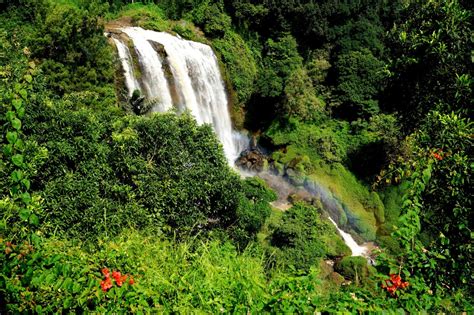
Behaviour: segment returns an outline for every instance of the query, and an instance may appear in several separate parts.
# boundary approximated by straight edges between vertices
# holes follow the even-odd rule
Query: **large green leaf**
[[[23,155],[19,154],[15,154],[11,159],[13,163],[14,164],[19,167],[22,167],[24,164],[24,160]]]
[[[12,144],[15,144],[18,138],[18,136],[17,132],[13,131],[14,132],[7,132],[7,136],[6,137],[8,142]]]

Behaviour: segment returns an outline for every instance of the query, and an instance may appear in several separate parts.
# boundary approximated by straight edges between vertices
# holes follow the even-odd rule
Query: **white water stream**
[[[358,245],[350,234],[345,232],[339,228],[335,221],[330,217],[329,216],[329,220],[333,223],[343,239],[346,245],[350,248],[352,252],[352,256],[364,256],[366,255],[368,250],[366,246],[362,245]]]
[[[113,38],[114,41],[117,48],[124,72],[125,83],[128,90],[128,95],[130,98],[135,90],[140,90],[140,87],[133,70],[133,64],[131,55],[128,46],[117,39]]]

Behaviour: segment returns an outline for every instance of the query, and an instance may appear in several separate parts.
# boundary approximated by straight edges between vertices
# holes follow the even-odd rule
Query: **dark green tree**
[[[383,86],[383,80],[385,76],[384,69],[384,63],[373,56],[369,49],[362,49],[359,51],[351,51],[345,54],[340,55],[335,65],[336,86],[335,91],[337,98],[341,103],[339,111],[344,113],[343,115],[350,118],[361,117],[369,117],[379,112],[379,107],[377,97]]]
[[[472,53],[474,49],[472,35],[472,12],[465,7],[466,3],[461,3],[456,0],[445,1],[411,2],[401,14],[401,19],[391,32],[393,61],[391,69],[391,77],[384,101],[386,109],[398,112],[406,130],[412,130],[419,125],[422,120],[430,110],[435,109],[445,112],[453,111],[468,114],[472,109],[472,90],[473,80]]]

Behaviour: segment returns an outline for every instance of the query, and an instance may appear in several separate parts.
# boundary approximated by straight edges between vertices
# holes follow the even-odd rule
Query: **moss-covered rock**
[[[352,280],[357,284],[366,282],[370,276],[376,272],[375,268],[369,265],[366,258],[359,256],[353,257],[355,256],[348,256],[339,261],[335,265],[335,270],[346,278]]]

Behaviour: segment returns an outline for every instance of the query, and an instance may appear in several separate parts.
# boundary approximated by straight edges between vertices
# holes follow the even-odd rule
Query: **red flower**
[[[131,285],[133,285],[135,282],[132,276],[130,276],[129,283]]]
[[[443,159],[441,155],[435,152],[433,152],[432,155],[438,160],[442,160]]]
[[[401,275],[394,274],[390,274],[390,279],[386,279],[384,285],[383,283],[382,288],[384,288],[393,296],[394,296],[396,291],[400,288],[400,289],[404,289],[409,286],[409,282],[403,282],[400,276]]]
[[[111,287],[112,289],[112,282],[110,278],[108,277],[106,277],[106,279],[102,281],[101,282],[100,284],[103,292],[107,292]]]
[[[108,269],[106,268],[104,268],[100,271],[102,271],[102,274],[106,277],[104,278],[108,278],[110,277],[110,273]]]
[[[116,271],[113,271],[112,276],[114,279],[116,283],[119,287],[121,287],[123,283],[121,273]],[[126,280],[126,275],[125,278]]]

